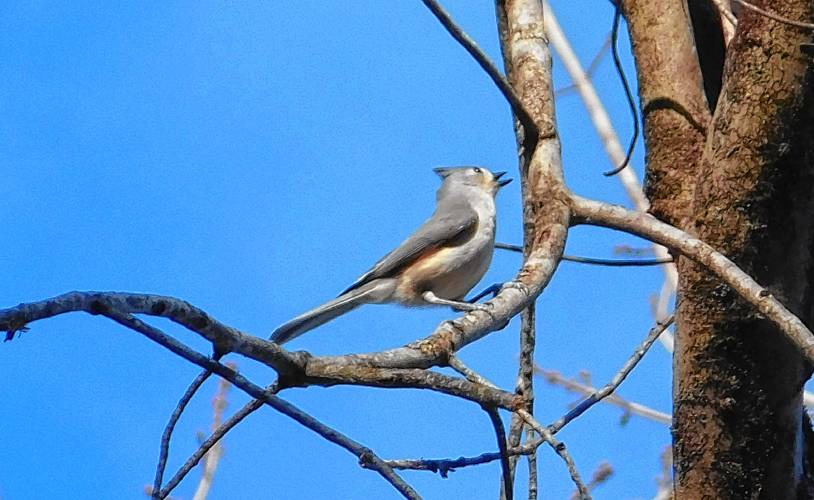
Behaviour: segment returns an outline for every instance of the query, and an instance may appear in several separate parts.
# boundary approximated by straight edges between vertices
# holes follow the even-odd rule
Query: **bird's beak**
[[[493,174],[495,181],[497,181],[498,186],[502,188],[503,187],[510,183],[514,179],[506,179],[501,181],[500,178],[506,174],[505,170],[500,172],[497,172]]]

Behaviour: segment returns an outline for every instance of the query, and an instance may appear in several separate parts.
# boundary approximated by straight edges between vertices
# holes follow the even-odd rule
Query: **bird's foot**
[[[473,303],[444,299],[437,296],[431,291],[425,291],[422,296],[425,302],[431,304],[447,306],[451,307],[456,310],[469,312],[478,310],[483,311],[488,311],[492,305],[485,304]]]

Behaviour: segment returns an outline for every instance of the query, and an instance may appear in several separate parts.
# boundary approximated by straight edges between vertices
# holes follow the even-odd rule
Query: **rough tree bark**
[[[811,296],[814,227],[811,223],[814,210],[814,95],[812,91],[811,58],[801,53],[800,44],[811,40],[811,33],[744,10],[735,37],[728,48],[723,85],[708,132],[707,98],[715,95],[714,54],[696,55],[689,43],[707,50],[715,27],[703,23],[696,4],[690,24],[686,1],[652,2],[627,0],[624,5],[637,62],[648,152],[648,189],[655,215],[684,227],[732,259],[809,325],[814,319]],[[680,278],[674,382],[674,431],[675,493],[677,498],[812,498],[803,434],[811,425],[803,421],[802,387],[812,370],[772,325],[706,271],[683,258],[679,263]],[[757,4],[794,20],[811,21],[814,5],[805,0]],[[687,35],[693,23],[696,30],[694,41]]]
[[[645,190],[651,204],[651,211],[658,218],[685,229],[694,188],[694,180],[703,149],[703,143],[710,114],[704,91],[702,74],[695,48],[687,7],[685,1],[655,2],[644,0],[629,0],[622,3],[625,16],[628,22],[637,68],[645,138],[647,146]]]

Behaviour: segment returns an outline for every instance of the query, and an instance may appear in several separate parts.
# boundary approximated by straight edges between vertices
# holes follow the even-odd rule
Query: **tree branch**
[[[212,433],[187,460],[171,479],[164,488],[160,490],[162,495],[155,498],[165,498],[184,478],[200,461],[209,451],[214,446],[233,428],[242,421],[249,415],[264,405],[264,401],[260,399],[254,399],[247,404],[226,421],[214,429]],[[275,394],[278,389],[274,383],[273,385],[266,389],[268,393]]]
[[[515,92],[511,85],[494,63],[468,34],[459,26],[436,0],[422,0],[448,32],[476,61],[492,80],[509,103],[514,113],[525,130],[525,136],[529,143],[529,149],[533,150],[536,146],[536,142],[540,132],[533,118],[526,109],[521,99]]]
[[[181,415],[192,398],[197,391],[208,378],[212,375],[212,370],[204,369],[193,381],[187,389],[171,415],[169,420],[166,425],[161,438],[159,458],[152,489],[153,494],[160,492],[169,452],[169,447],[173,431]]]
[[[672,419],[671,415],[658,411],[646,406],[633,402],[627,400],[615,394],[610,394],[601,401],[617,406],[625,411],[625,415],[634,414],[657,422],[668,426],[672,424]],[[599,391],[597,388],[565,377],[558,372],[537,366],[534,371],[551,384],[560,386],[569,391],[587,396],[591,396]]]
[[[580,495],[580,498],[584,500],[592,498],[591,497],[588,489],[582,480],[574,462],[564,443],[556,439],[553,434],[546,428],[541,425],[531,414],[522,409],[517,412],[535,431],[539,433],[543,441],[549,444],[562,459],[566,464],[572,480],[575,484]]]
[[[590,498],[587,489],[582,481],[579,473],[572,458],[565,445],[554,437],[553,433],[541,425],[534,418],[527,410],[520,408],[515,411],[524,421],[540,434],[541,439],[532,446],[523,448],[523,452],[516,454],[533,454],[535,449],[543,442],[547,443],[565,462],[572,480],[577,487],[580,493],[584,494],[583,498]],[[449,366],[465,376],[474,383],[494,388],[498,387],[490,381],[475,371],[470,368],[458,358],[454,356],[449,359]],[[514,446],[510,449],[517,449]]]
[[[431,471],[440,475],[444,478],[447,478],[449,473],[454,471],[460,468],[488,463],[502,459],[503,455],[501,452],[488,452],[472,457],[461,457],[454,459],[410,459],[390,460],[384,461],[390,466],[395,469]],[[536,452],[536,448],[526,447],[513,448],[508,448],[506,452],[509,456],[518,455],[529,455]],[[538,446],[542,444],[542,440],[540,440]]]
[[[622,207],[592,200],[573,195],[571,205],[574,216],[573,224],[589,224],[621,230],[659,243],[706,267],[779,327],[809,362],[814,363],[814,336],[802,321],[793,314],[768,291],[762,287],[730,260],[702,241],[647,214],[632,212]]]
[[[614,392],[636,366],[659,336],[665,330],[673,323],[675,317],[671,316],[664,322],[659,324],[651,330],[646,338],[637,348],[628,360],[612,379],[609,383],[605,385],[602,389],[592,394],[556,422],[548,426],[549,430],[556,433],[571,421],[580,416],[591,407]]]
[[[623,86],[624,92],[632,118],[634,130],[625,155],[623,162],[611,170],[603,173],[606,176],[613,176],[618,174],[629,165],[633,153],[640,133],[639,120],[635,102],[631,88],[622,65],[618,50],[618,34],[622,15],[621,10],[621,6],[617,5],[615,9],[613,20],[611,36],[611,49],[613,62]]]
[[[204,469],[200,481],[193,497],[193,500],[206,500],[211,489],[214,478],[214,476],[223,454],[223,447],[219,439],[204,456]],[[218,385],[218,391],[213,401],[213,417],[212,428],[214,432],[222,425],[223,415],[227,405],[227,395],[231,385],[227,380],[222,379]]]
[[[104,315],[129,328],[138,331],[182,357],[223,377],[231,376],[234,371],[216,361],[191,350],[173,338],[133,317],[130,313],[142,313],[165,317],[183,325],[213,342],[216,346],[226,346],[234,352],[263,363],[278,371],[281,377],[281,385],[307,386],[360,385],[375,387],[424,388],[470,400],[481,405],[490,405],[512,410],[520,402],[514,394],[474,384],[466,380],[420,369],[384,369],[357,362],[360,356],[318,358],[304,352],[292,353],[273,343],[244,333],[216,321],[203,311],[184,301],[168,297],[138,294],[91,292],[72,292],[38,302],[21,304],[13,308],[0,310],[0,331],[5,330],[11,335],[29,322],[75,311]],[[485,311],[474,311],[482,315],[492,317]],[[417,350],[413,348],[402,348],[399,352]],[[218,351],[222,354],[228,350],[222,347]]]
[[[673,259],[669,257],[658,259],[603,259],[575,256],[563,254],[561,259],[565,261],[603,266],[618,267],[653,266],[673,263]],[[517,245],[507,244],[498,242],[494,244],[496,248],[523,253],[523,248]]]
[[[624,164],[626,154],[608,113],[600,98],[590,78],[590,70],[586,73],[580,62],[548,1],[544,1],[544,20],[546,32],[552,45],[562,61],[565,68],[579,93],[596,131],[602,142],[613,167]],[[629,165],[619,173],[618,177],[629,197],[639,211],[648,211],[649,203],[645,196],[637,174],[634,168]]]
[[[407,498],[419,498],[418,494],[397,475],[377,456],[371,450],[342,434],[329,428],[289,403],[273,395],[250,381],[232,369],[191,349],[158,329],[147,324],[129,314],[110,307],[104,300],[103,294],[88,294],[74,293],[59,297],[55,300],[29,304],[22,304],[14,308],[0,311],[0,328],[13,334],[31,320],[49,317],[73,310],[83,310],[86,306],[89,312],[106,316],[128,328],[139,332],[183,358],[224,378],[243,391],[333,442],[353,453],[361,460],[369,461],[370,468],[375,470]],[[72,304],[75,309],[65,309],[66,304]]]
[[[501,464],[501,472],[502,482],[501,491],[505,493],[506,500],[513,500],[513,482],[510,468],[507,441],[505,430],[498,411],[495,408],[483,407],[489,416],[495,432],[497,440]]]
[[[128,314],[123,314],[115,310],[107,310],[100,313],[129,328],[144,334],[175,353],[200,366],[211,369],[215,373],[228,380],[234,385],[255,398],[260,399],[266,404],[354,454],[361,460],[370,461],[371,467],[395,487],[405,498],[418,499],[419,495],[376,455],[373,451],[348,437],[326,426],[298,408],[251,382],[233,369],[193,351],[155,327],[148,325]],[[169,491],[166,487],[162,491],[168,492],[159,498],[165,498]]]
[[[535,306],[532,304],[523,312],[520,331],[520,345],[519,368],[515,392],[527,401],[525,408],[529,413],[533,414],[533,399],[534,351],[536,339],[535,320]],[[515,413],[511,419],[508,443],[510,447],[517,447],[521,443],[524,427],[524,421]],[[513,456],[508,461],[510,479],[513,486],[517,460],[517,456]],[[510,491],[502,490],[502,498],[508,500],[510,496]]]

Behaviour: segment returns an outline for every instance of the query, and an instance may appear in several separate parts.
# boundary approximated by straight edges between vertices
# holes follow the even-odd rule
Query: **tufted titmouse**
[[[301,315],[280,326],[272,333],[271,340],[277,343],[284,343],[363,304],[394,302],[409,306],[444,305],[463,310],[472,310],[480,307],[461,300],[481,279],[490,265],[494,248],[496,211],[494,199],[499,189],[509,183],[511,179],[499,180],[506,172],[493,173],[483,167],[442,167],[434,170],[443,181],[436,195],[437,205],[434,214],[410,237],[376,264],[334,300]]]

